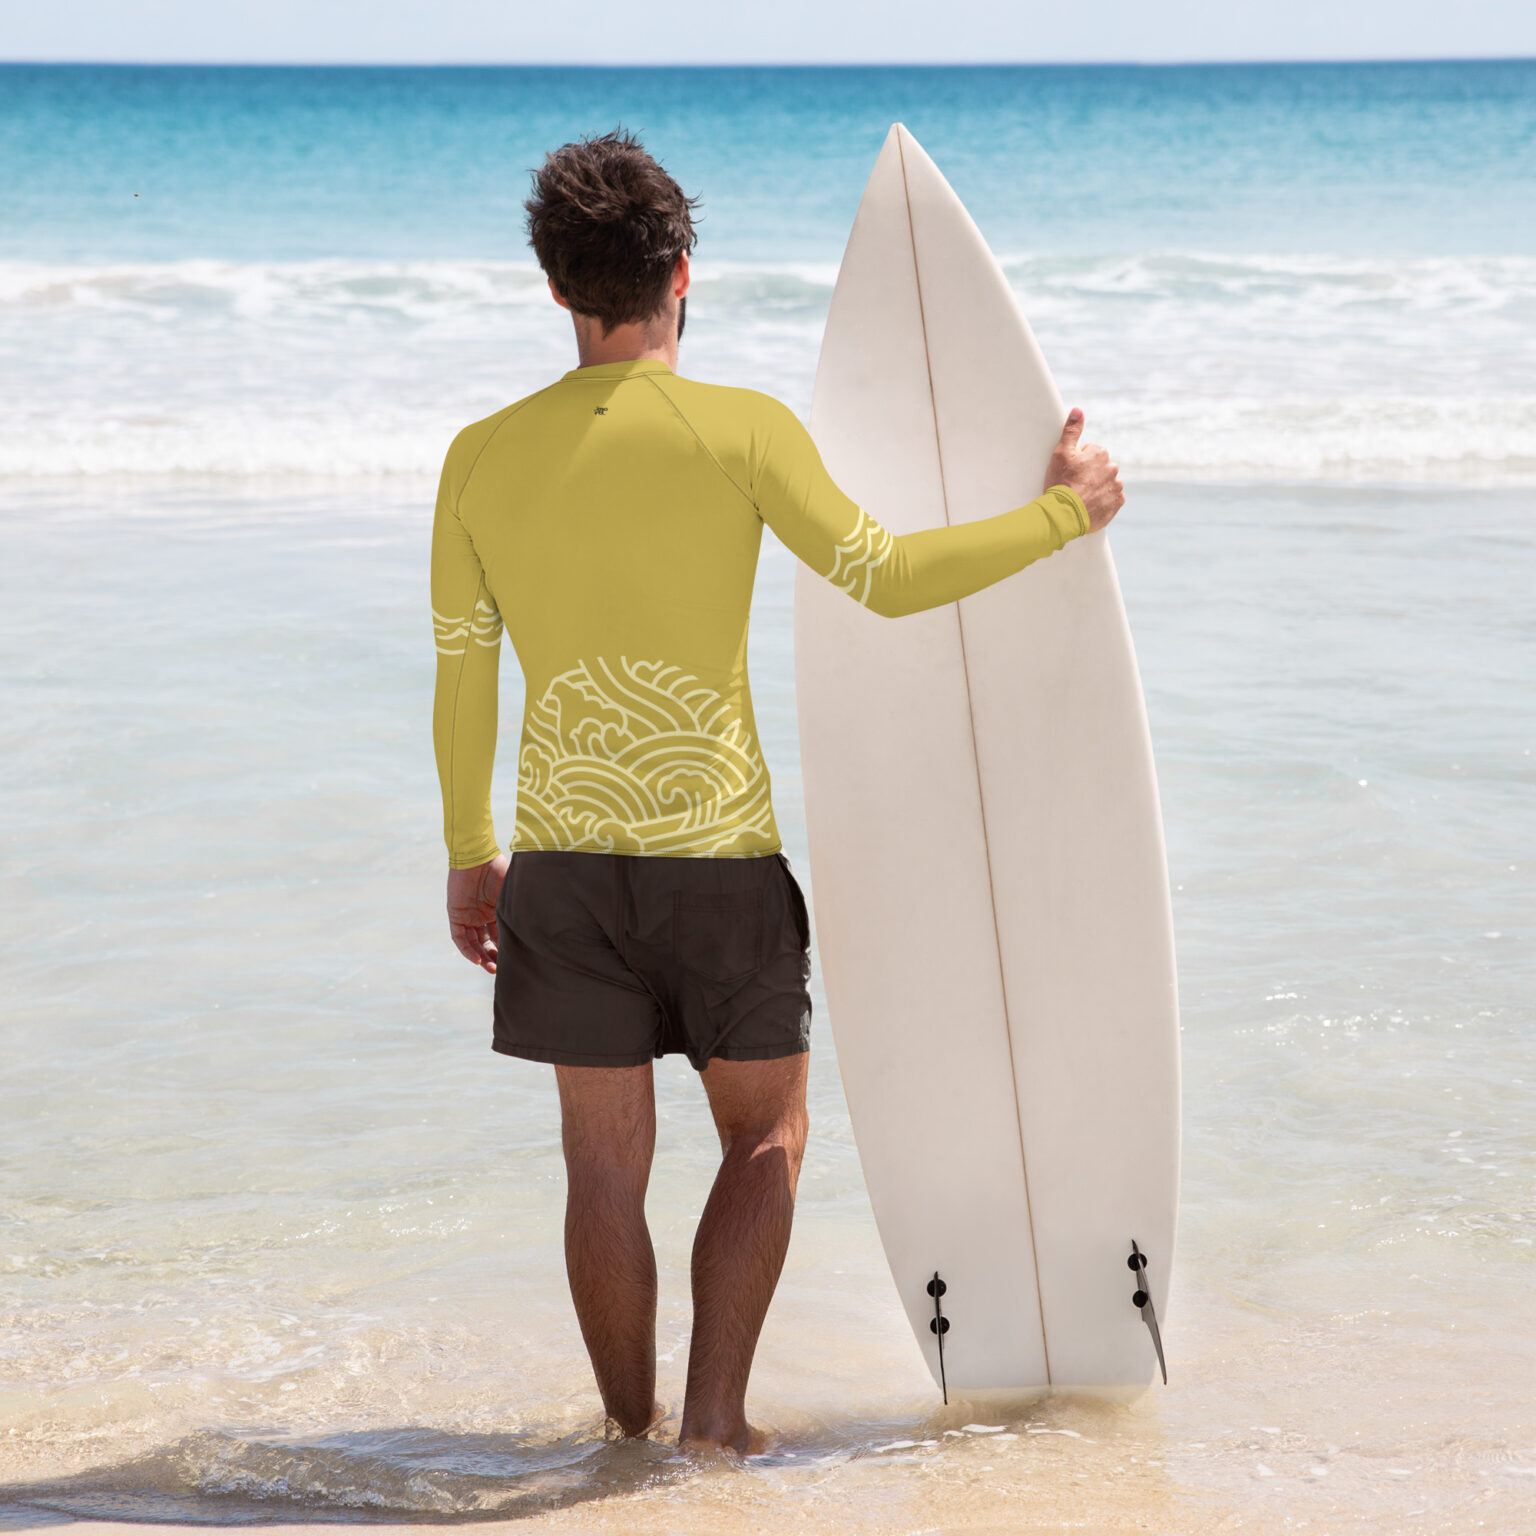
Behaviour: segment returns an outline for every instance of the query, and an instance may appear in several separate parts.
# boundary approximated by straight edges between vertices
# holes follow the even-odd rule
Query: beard
[[[680,341],[683,333],[686,315],[686,296],[679,297],[676,338]]]

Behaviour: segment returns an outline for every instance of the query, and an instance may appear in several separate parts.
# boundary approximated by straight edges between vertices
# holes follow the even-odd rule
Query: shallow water
[[[34,487],[4,518],[4,990],[8,1042],[0,1472],[11,1509],[173,1519],[476,1518],[559,1510],[558,1528],[894,1530],[1059,1528],[1521,1530],[1536,1520],[1532,1129],[1533,618],[1536,535],[1527,494],[1149,487],[1137,494],[1113,534],[1148,690],[1168,828],[1180,944],[1186,1105],[1184,1201],[1167,1335],[1171,1382],[1126,1409],[1066,1398],[1005,1411],[939,1407],[889,1283],[858,1172],[819,990],[812,1081],[813,1136],[786,1275],[760,1348],[750,1407],[777,1445],[744,1469],[692,1464],[658,1447],[607,1445],[559,1265],[561,1178],[548,1069],[491,1055],[486,985],[450,948],[439,917],[441,861],[427,724],[431,655],[424,615],[428,484],[282,496],[185,485],[112,496]],[[658,1069],[662,1144],[650,1205],[662,1272],[661,1391],[676,1411],[686,1355],[686,1255],[716,1150],[693,1074],[670,1060]],[[755,695],[788,854],[809,886],[796,762],[788,622],[793,565],[769,538],[751,650]],[[509,653],[504,725],[521,707]]]

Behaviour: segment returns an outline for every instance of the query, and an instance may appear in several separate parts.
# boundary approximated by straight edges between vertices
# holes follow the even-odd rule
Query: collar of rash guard
[[[642,359],[623,360],[581,367],[566,372],[562,377],[562,382],[569,380],[604,379],[619,378],[655,373],[671,374],[672,370],[664,360],[646,358]]]

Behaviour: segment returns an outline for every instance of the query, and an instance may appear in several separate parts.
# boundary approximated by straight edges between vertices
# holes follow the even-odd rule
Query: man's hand
[[[496,905],[509,864],[507,855],[499,854],[488,862],[469,869],[449,871],[447,883],[447,912],[453,942],[466,959],[492,974],[496,972],[497,946]]]
[[[1076,492],[1083,502],[1089,518],[1090,531],[1098,531],[1109,523],[1126,500],[1117,465],[1111,462],[1106,449],[1098,445],[1078,442],[1085,422],[1081,410],[1072,408],[1047,468],[1044,489],[1063,484]]]

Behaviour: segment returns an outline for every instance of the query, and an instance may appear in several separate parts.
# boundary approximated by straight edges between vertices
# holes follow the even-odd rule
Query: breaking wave
[[[572,365],[568,325],[529,262],[333,260],[280,263],[201,260],[83,265],[0,262],[0,400],[10,427],[0,440],[0,476],[433,476],[456,428],[545,383]],[[1090,414],[1090,435],[1111,441],[1127,472],[1147,479],[1536,484],[1536,377],[1528,338],[1536,332],[1536,259],[1526,257],[1348,258],[1157,252],[1085,257],[1024,255],[1003,262],[1066,394]],[[807,410],[819,336],[837,272],[832,263],[720,264],[698,264],[684,362],[694,376],[753,384]]]

